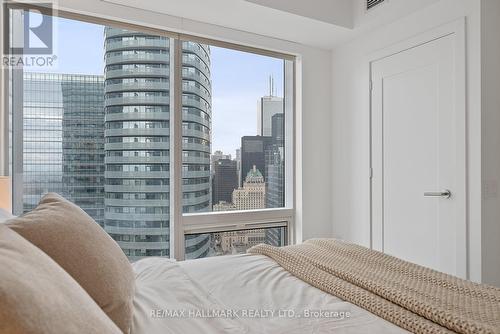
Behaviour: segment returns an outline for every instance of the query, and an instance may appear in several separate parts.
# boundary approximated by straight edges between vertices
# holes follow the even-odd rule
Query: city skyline
[[[24,196],[31,196],[28,211],[44,193],[52,191],[60,192],[88,212],[118,244],[132,261],[145,256],[170,256],[170,180],[171,176],[170,131],[172,77],[171,40],[163,36],[102,26],[94,29],[90,36],[103,32],[103,54],[90,52],[92,57],[76,64],[79,73],[89,71],[83,64],[105,64],[105,70],[96,74],[71,74],[70,68],[37,72],[42,81],[53,76],[65,76],[85,81],[90,77],[98,81],[98,92],[88,96],[77,88],[64,89],[64,84],[56,84],[49,93],[44,84],[36,84],[29,93],[35,103],[24,104],[24,108],[35,108],[44,122],[35,122],[37,127],[25,126],[24,139],[35,142],[34,155],[55,148],[63,153],[62,158],[55,151],[51,160],[33,160],[32,171],[25,169],[26,180],[33,176],[43,179],[44,164],[50,163],[49,170],[61,189],[49,185],[33,188],[36,181],[26,182]],[[250,53],[223,49],[188,41],[182,41],[182,210],[184,214],[224,210],[252,210],[283,206],[283,148],[283,97],[277,97],[277,87],[272,84],[261,91],[254,91],[258,84],[254,73],[247,75],[249,67],[259,63],[263,86],[275,80],[264,67],[284,61]],[[213,240],[210,234],[188,235],[184,236],[186,258],[210,257]],[[55,104],[65,100],[80,103],[79,105],[64,103],[61,107],[62,122],[54,124],[46,114]],[[44,129],[65,134],[45,143]],[[228,159],[227,166],[217,172],[213,158]],[[263,240],[268,232],[261,231],[244,240]],[[213,90],[214,75],[220,76],[219,96]],[[219,120],[215,117],[219,110],[231,111]],[[216,110],[213,100],[227,105]],[[254,138],[254,144],[245,144],[245,138]],[[96,188],[91,195],[80,190]],[[217,141],[229,143],[226,147],[217,146]],[[25,84],[31,84],[31,77],[25,75]],[[86,26],[91,24],[77,22],[70,25]],[[74,55],[68,54],[62,57],[61,64],[68,63],[63,59]],[[89,112],[94,113],[93,120],[86,119]],[[272,180],[268,188],[266,175],[270,175]],[[41,173],[31,175],[39,167]],[[98,104],[92,108],[90,101]]]
[[[227,154],[236,155],[236,150],[240,148],[240,137],[261,134],[255,118],[262,97],[269,95],[269,76],[274,77],[275,84],[274,89],[276,96],[283,97],[283,60],[214,46],[210,46],[211,52],[212,96],[213,123],[212,132],[212,151],[221,150]],[[35,72],[70,74],[97,75],[104,75],[104,26],[90,23],[61,18],[54,18],[56,66],[52,68],[33,68]]]
[[[34,209],[42,195],[48,191],[56,191],[81,207],[99,223],[104,229],[108,230],[104,221],[104,157],[124,157],[124,155],[109,155],[109,150],[104,149],[105,129],[116,129],[104,125],[103,101],[104,91],[104,81],[101,76],[85,75],[34,73],[24,72],[25,147],[24,170],[24,212]],[[245,180],[251,177],[261,178],[249,186],[238,187],[236,174],[234,175],[231,199],[227,198],[219,203],[213,202],[213,211],[243,210],[282,206],[283,193],[282,184],[282,174],[271,176],[271,180],[264,180],[260,171],[254,166],[247,174]],[[251,230],[248,235],[240,231],[217,234],[225,244],[224,249],[231,245],[240,249],[245,249],[255,243],[257,239],[278,245],[284,240],[282,228],[260,230]],[[211,156],[210,163],[227,160],[233,162],[233,172],[239,170],[237,163],[239,155],[234,158],[217,150]],[[278,173],[283,164],[275,165],[273,161],[266,158],[265,170],[269,172],[269,168],[278,168]],[[279,139],[282,133],[273,126],[273,135],[279,148],[282,143]],[[273,147],[268,153],[281,159],[279,152]],[[111,236],[117,237],[118,228],[114,227],[109,232]],[[211,248],[204,256],[210,256],[215,254]],[[201,234],[190,237],[200,238],[205,236]],[[128,252],[129,258],[137,258]],[[39,133],[45,133],[44,137],[39,137]],[[270,201],[276,194],[278,199]],[[254,240],[247,243],[240,240]],[[122,245],[124,240],[116,240]],[[212,168],[215,173],[218,168]]]

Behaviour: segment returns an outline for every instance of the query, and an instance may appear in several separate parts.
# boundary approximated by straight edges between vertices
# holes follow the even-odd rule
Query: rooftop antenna
[[[269,76],[269,97],[277,96],[277,87],[275,85],[274,76],[275,75],[271,74]]]
[[[271,96],[274,96],[274,77],[275,76],[271,75],[272,80],[271,91],[271,93],[272,91]]]
[[[272,77],[270,74],[269,79],[269,96],[272,96]]]

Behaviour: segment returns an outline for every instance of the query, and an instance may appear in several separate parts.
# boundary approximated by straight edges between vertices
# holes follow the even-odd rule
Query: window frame
[[[10,37],[10,10],[36,10],[43,14],[84,22],[144,32],[169,38],[174,51],[170,53],[170,76],[174,80],[170,90],[171,111],[170,116],[170,163],[173,167],[170,172],[170,257],[179,260],[185,260],[185,235],[207,233],[277,227],[286,227],[286,237],[285,244],[294,244],[298,235],[296,228],[296,182],[297,178],[296,157],[297,138],[296,131],[297,115],[296,110],[297,72],[297,59],[295,55],[207,38],[150,27],[146,25],[133,24],[51,8],[29,3],[15,3],[9,2],[2,5],[4,21],[3,30],[3,37]],[[182,146],[182,45],[182,41],[190,41],[284,60],[284,79],[285,145],[284,193],[285,202],[282,208],[219,212],[183,213],[182,204],[183,189],[182,172],[183,153]],[[22,210],[23,174],[23,104],[22,96],[23,86],[23,69],[3,69],[3,106],[6,131],[3,132],[4,145],[0,151],[5,156],[4,163],[5,174],[11,174],[12,178],[13,211],[17,213]],[[9,156],[9,116],[12,108],[12,156]],[[10,53],[9,38],[5,38],[4,43],[4,54]],[[12,80],[12,91],[20,92],[9,97],[9,84]],[[8,173],[10,164],[12,168],[12,173]]]

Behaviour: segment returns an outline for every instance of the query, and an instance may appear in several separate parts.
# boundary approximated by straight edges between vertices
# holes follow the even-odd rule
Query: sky
[[[275,58],[211,46],[212,111],[212,152],[220,150],[235,157],[235,150],[241,146],[241,136],[257,134],[257,111],[258,103],[261,97],[269,94],[269,76],[273,75],[276,88],[276,96],[283,96],[283,60]],[[39,68],[38,71],[49,72],[103,75],[104,59],[104,26],[59,18],[54,18],[54,52],[57,57],[56,65],[52,68]]]

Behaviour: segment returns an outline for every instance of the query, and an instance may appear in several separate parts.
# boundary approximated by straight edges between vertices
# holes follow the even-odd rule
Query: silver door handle
[[[445,198],[447,199],[451,197],[451,191],[449,190],[444,190],[440,192],[424,192],[424,197],[434,197]]]

